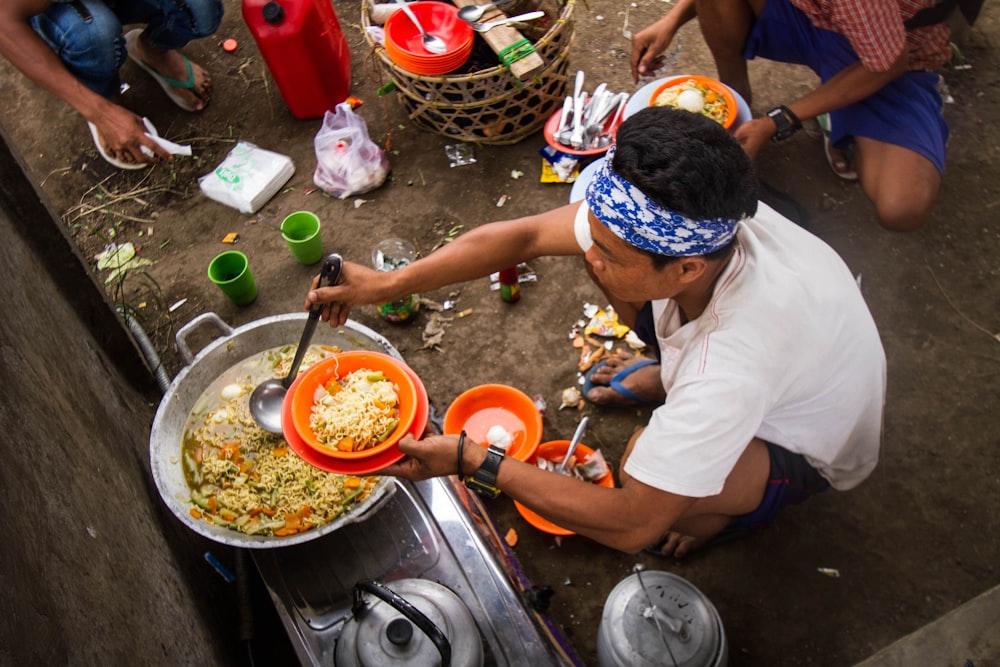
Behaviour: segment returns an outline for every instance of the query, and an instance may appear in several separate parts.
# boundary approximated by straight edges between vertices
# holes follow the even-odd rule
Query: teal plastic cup
[[[320,219],[313,213],[306,211],[299,211],[290,214],[284,219],[280,227],[284,239],[296,260],[301,264],[310,265],[319,262],[323,255]]]
[[[255,300],[258,294],[258,287],[249,266],[247,257],[240,251],[227,251],[220,254],[213,259],[208,268],[208,277],[214,283],[237,305],[241,306],[250,304]]]

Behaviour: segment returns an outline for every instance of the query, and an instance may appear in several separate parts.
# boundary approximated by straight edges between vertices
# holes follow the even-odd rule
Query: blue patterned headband
[[[610,165],[616,148],[612,145],[603,164],[597,171],[586,189],[586,203],[598,220],[617,236],[635,247],[665,256],[690,256],[705,255],[726,245],[736,234],[738,220],[720,218],[705,220],[695,220],[664,208],[651,199],[636,186],[616,173]]]

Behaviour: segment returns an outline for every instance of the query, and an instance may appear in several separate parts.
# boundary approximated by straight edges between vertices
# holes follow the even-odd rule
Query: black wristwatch
[[[500,490],[495,486],[499,467],[505,455],[505,450],[492,445],[487,448],[486,459],[473,475],[464,478],[464,482],[467,487],[482,496],[488,498],[495,498],[500,495]]]
[[[782,105],[774,108],[767,112],[767,116],[773,120],[777,127],[777,131],[771,140],[776,143],[783,141],[791,137],[797,130],[801,129],[802,124],[798,117],[786,106]]]

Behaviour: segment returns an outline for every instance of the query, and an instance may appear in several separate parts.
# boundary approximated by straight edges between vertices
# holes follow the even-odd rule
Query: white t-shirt
[[[878,462],[885,389],[885,356],[876,327],[851,271],[833,249],[761,202],[755,217],[740,224],[738,249],[717,281],[711,301],[700,317],[681,326],[677,304],[668,299],[653,302],[653,314],[662,361],[661,376],[668,398],[653,413],[624,467],[627,474],[644,483],[683,496],[702,497],[718,494],[740,455],[754,436],[800,454],[838,490],[850,489],[866,478]],[[582,248],[590,245],[584,204],[575,229]]]

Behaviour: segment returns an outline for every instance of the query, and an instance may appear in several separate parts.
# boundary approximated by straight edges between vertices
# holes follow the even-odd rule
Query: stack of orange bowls
[[[458,7],[450,3],[431,1],[420,1],[407,3],[426,32],[440,37],[448,46],[443,54],[433,54],[424,47],[420,32],[404,11],[396,10],[387,20],[384,27],[386,53],[392,61],[404,69],[416,74],[431,75],[441,75],[455,71],[465,63],[471,54],[475,34],[470,25],[458,17]]]

